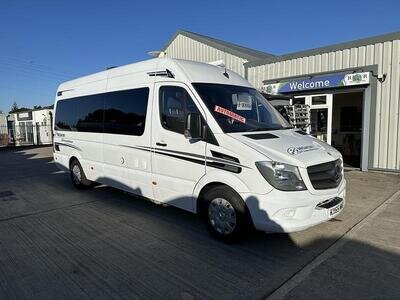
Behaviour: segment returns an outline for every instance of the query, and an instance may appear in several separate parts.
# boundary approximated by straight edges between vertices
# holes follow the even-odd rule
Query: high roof
[[[271,63],[293,59],[303,57],[310,56],[323,53],[331,52],[351,48],[364,46],[372,44],[395,40],[400,40],[400,32],[394,32],[361,39],[340,43],[322,47],[310,49],[272,57],[256,60],[250,61],[244,64],[247,67],[253,67]]]
[[[275,56],[274,55],[235,44],[217,39],[208,36],[202,35],[188,31],[184,30],[178,30],[172,38],[167,43],[162,50],[165,51],[168,47],[178,35],[182,35],[217,49],[245,59],[251,61],[271,58]]]

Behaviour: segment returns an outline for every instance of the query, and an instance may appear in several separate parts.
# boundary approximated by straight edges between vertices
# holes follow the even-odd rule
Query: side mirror
[[[202,138],[202,119],[200,114],[196,113],[188,113],[186,117],[185,124],[184,136],[188,139],[198,139]]]

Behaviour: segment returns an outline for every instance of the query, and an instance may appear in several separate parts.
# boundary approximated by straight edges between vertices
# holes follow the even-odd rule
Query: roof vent
[[[147,73],[150,77],[157,76],[172,78],[175,78],[173,73],[169,70],[167,69],[165,70],[149,72]]]

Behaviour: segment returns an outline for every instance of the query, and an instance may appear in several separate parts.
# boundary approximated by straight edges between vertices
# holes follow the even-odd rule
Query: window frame
[[[162,116],[164,111],[163,109],[164,107],[161,103],[161,92],[163,88],[172,88],[170,87],[183,89],[187,94],[189,96],[201,117],[203,123],[206,124],[206,121],[202,114],[201,109],[196,102],[195,98],[193,96],[190,92],[190,91],[187,87],[180,85],[170,84],[166,84],[158,87],[158,111],[159,121],[163,129],[180,135],[184,135],[184,132],[181,133],[168,128],[163,124],[163,120]],[[184,122],[185,122],[187,114],[187,105],[186,100],[185,98],[184,109],[185,109],[184,116]]]

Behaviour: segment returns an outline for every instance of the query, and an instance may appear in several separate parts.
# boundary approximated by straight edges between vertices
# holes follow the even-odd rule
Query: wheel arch
[[[196,186],[194,190],[193,197],[195,211],[197,214],[201,213],[201,206],[203,202],[201,201],[204,194],[212,188],[223,185],[228,187],[232,189],[239,194],[242,192],[248,192],[249,190],[246,184],[236,176],[229,174],[225,171],[215,171],[205,174],[207,175],[203,176]]]
[[[79,159],[77,156],[73,155],[69,158],[69,161],[68,166],[71,167],[72,162],[75,160],[77,160],[80,164]]]

